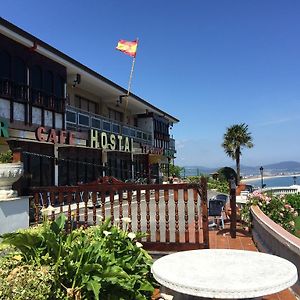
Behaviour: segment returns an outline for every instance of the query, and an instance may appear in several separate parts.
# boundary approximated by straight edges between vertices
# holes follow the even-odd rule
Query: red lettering
[[[38,127],[36,130],[36,139],[40,141],[45,141],[45,139],[43,135],[44,132],[45,134],[45,128],[43,127]]]
[[[59,139],[59,143],[64,144],[66,143],[67,132],[63,130],[61,131],[60,132]]]
[[[54,143],[55,145],[57,142],[57,138],[55,129],[51,129],[49,132],[47,141],[50,142]]]
[[[68,142],[70,145],[74,145],[75,134],[73,132],[69,132],[69,135]]]

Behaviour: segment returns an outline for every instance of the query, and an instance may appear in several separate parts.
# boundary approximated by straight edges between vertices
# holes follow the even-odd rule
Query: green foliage
[[[63,213],[52,223],[46,222],[41,226],[33,229],[23,230],[16,233],[3,234],[3,243],[15,246],[20,253],[22,264],[40,267],[47,266],[53,270],[53,275],[70,300],[80,296],[84,299],[122,299],[127,300],[136,299],[145,300],[150,298],[153,291],[155,282],[150,271],[152,259],[137,241],[143,234],[128,233],[126,226],[124,231],[117,226],[113,226],[108,219],[100,225],[91,227],[86,230],[77,229],[68,234],[64,232],[66,218]],[[124,218],[123,222],[129,222],[128,218]]]
[[[13,155],[11,150],[8,150],[8,151],[1,153],[0,154],[0,163],[11,163],[13,158]]]
[[[300,194],[290,194],[286,195],[286,200],[292,207],[296,209],[299,215],[300,215]]]
[[[229,186],[228,182],[214,179],[209,177],[208,175],[203,175],[201,176],[189,176],[187,179],[189,184],[190,183],[195,183],[199,184],[200,182],[201,177],[205,177],[207,180],[207,186],[209,190],[211,190],[213,189],[221,193],[228,194],[229,192]]]
[[[237,175],[237,181],[239,184],[240,178],[240,157],[242,153],[241,151],[243,147],[252,148],[253,146],[251,133],[247,131],[249,126],[244,123],[240,123],[242,124],[235,124],[229,127],[224,135],[223,140],[222,147],[223,147],[226,154],[231,158],[236,161]]]
[[[296,218],[298,217],[298,213],[296,209],[289,203],[285,195],[280,195],[280,196],[268,194],[262,194],[259,192],[255,191],[249,195],[249,200],[243,208],[242,211],[242,219],[249,223],[251,226],[251,222],[250,209],[251,205],[258,205],[261,210],[271,219],[276,223],[283,227],[286,230],[293,234],[295,234],[296,229],[295,224]]]
[[[228,194],[229,192],[229,185],[227,181],[221,180],[217,180],[210,178],[207,184],[209,190],[210,188],[210,190],[214,189],[221,193]]]
[[[171,164],[169,164],[169,175],[172,176],[176,177],[180,177],[180,175],[184,168],[182,167]],[[168,176],[168,167],[167,167],[163,169],[162,170],[164,176]]]
[[[235,178],[236,181],[237,179],[237,175],[234,169],[233,169],[229,167],[224,167],[222,168],[221,168],[217,171],[219,180],[228,182],[230,179]]]
[[[31,299],[35,300],[50,299],[64,299],[63,293],[58,286],[57,288],[53,270],[48,266],[38,266],[30,264],[26,265],[21,263],[21,255],[12,255],[4,257],[0,261],[0,299],[11,300],[18,300]]]

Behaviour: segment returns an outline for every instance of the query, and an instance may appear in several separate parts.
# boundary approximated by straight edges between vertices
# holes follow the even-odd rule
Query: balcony
[[[147,131],[141,130],[140,128],[136,127],[106,118],[106,117],[91,113],[71,106],[67,106],[66,111],[66,126],[68,130],[84,131],[88,131],[90,129],[94,129],[114,134],[122,134],[123,136],[127,136],[131,138],[136,142],[151,145],[153,140],[152,133]]]

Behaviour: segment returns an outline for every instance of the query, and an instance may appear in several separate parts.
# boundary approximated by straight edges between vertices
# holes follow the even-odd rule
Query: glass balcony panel
[[[92,127],[97,129],[101,129],[101,121],[99,119],[93,118],[92,119]]]
[[[82,126],[89,126],[89,116],[84,115],[80,114],[78,114],[78,124]]]
[[[110,132],[111,130],[111,123],[106,121],[103,121],[103,130]]]
[[[112,124],[112,132],[116,134],[119,134],[120,132],[120,126],[117,124]]]
[[[66,116],[66,121],[71,123],[76,124],[76,114],[75,112],[67,111]]]

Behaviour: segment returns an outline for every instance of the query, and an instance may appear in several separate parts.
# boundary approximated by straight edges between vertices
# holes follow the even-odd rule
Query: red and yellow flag
[[[136,56],[138,41],[133,41],[119,40],[118,44],[116,48],[118,50],[132,57],[134,57]]]

